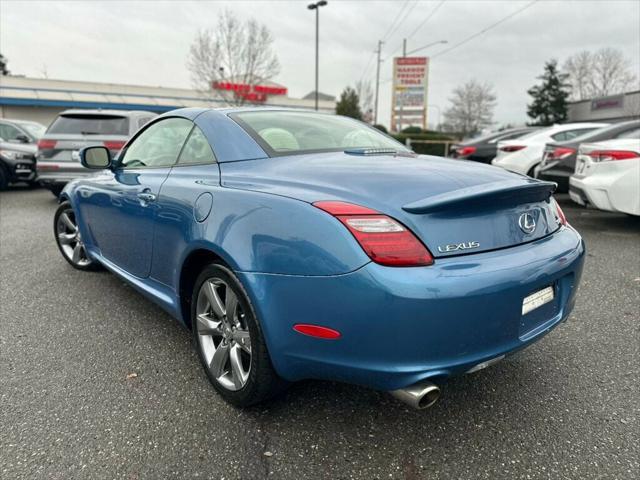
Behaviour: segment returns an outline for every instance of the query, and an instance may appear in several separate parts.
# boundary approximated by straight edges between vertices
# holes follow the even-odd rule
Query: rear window
[[[62,115],[57,118],[48,129],[47,133],[60,134],[104,135],[113,135],[128,136],[129,132],[129,119],[126,117],[111,115]]]
[[[250,111],[230,115],[271,155],[293,154],[307,152],[341,151],[347,149],[388,149],[400,152],[409,152],[404,145],[361,122],[345,117],[321,113],[307,112],[275,111]]]

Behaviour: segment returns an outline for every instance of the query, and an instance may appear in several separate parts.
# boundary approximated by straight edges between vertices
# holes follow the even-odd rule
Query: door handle
[[[152,202],[156,200],[156,195],[152,193],[145,192],[137,193],[137,197],[144,202]]]

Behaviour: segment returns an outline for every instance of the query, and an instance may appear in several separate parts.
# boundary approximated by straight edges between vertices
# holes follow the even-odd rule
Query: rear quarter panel
[[[203,249],[211,251],[219,256],[235,271],[254,272],[273,274],[314,276],[340,275],[355,270],[370,261],[345,228],[333,217],[305,202],[276,195],[228,188],[218,185],[218,175],[207,177],[206,171],[218,167],[210,165],[198,167],[175,168],[163,186],[160,195],[160,207],[155,226],[152,278],[177,288],[183,263],[192,252]],[[212,195],[211,212],[204,221],[197,221],[194,214],[202,195]]]

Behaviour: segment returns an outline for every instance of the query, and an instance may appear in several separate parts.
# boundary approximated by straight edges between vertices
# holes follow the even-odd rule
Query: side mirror
[[[19,134],[14,138],[20,143],[31,143],[31,141],[29,137],[23,134]]]
[[[91,169],[106,169],[111,167],[112,161],[110,150],[103,146],[92,146],[81,149],[79,153],[81,162],[84,167]]]

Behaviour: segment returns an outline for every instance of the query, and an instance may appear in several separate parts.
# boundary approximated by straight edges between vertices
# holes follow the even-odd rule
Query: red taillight
[[[510,145],[508,146],[504,146],[500,148],[500,151],[507,152],[515,152],[525,148],[525,146],[519,145]]]
[[[616,160],[624,160],[638,158],[640,157],[638,153],[632,151],[614,150],[596,150],[589,153],[588,154],[594,161],[599,162],[609,161]]]
[[[464,146],[466,147],[458,148],[457,152],[460,157],[463,157],[468,156],[476,152],[477,148],[473,146]]]
[[[310,336],[318,338],[327,339],[337,339],[341,337],[341,333],[339,331],[326,327],[316,325],[306,324],[297,324],[293,326],[293,329],[299,333]]]
[[[566,158],[571,155],[575,153],[576,151],[575,149],[563,147],[556,147],[551,154],[551,159],[560,160]]]
[[[553,198],[552,197],[553,202],[555,205],[557,218],[560,224],[565,226],[569,223],[568,222],[565,215],[557,201]]]
[[[124,141],[117,141],[114,140],[110,141],[104,141],[103,143],[106,148],[110,150],[119,150],[124,146],[126,142]]]
[[[425,246],[415,237],[413,233],[397,221],[390,217],[368,208],[344,202],[330,201],[323,201],[312,204],[316,207],[334,216],[345,225],[358,242],[365,252],[374,262],[388,266],[420,266],[431,265],[434,261],[432,256]]]
[[[56,140],[44,139],[40,139],[37,143],[38,148],[41,149],[52,149],[56,147],[57,141]]]

